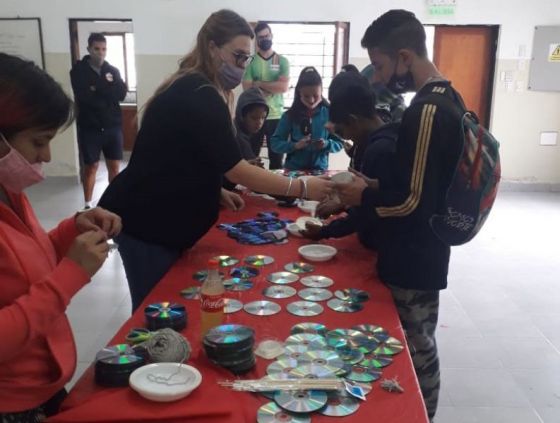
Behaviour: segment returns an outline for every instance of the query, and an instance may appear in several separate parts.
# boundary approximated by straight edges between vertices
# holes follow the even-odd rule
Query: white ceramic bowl
[[[145,365],[133,371],[129,378],[129,383],[131,388],[147,399],[160,402],[169,402],[178,400],[187,396],[201,384],[202,377],[199,371],[194,367],[184,364],[163,362]],[[161,383],[151,380],[154,376],[161,381],[166,378],[177,372],[179,365],[181,370],[169,380],[169,384]],[[180,382],[185,381],[188,383],[180,384]]]
[[[311,244],[303,246],[298,249],[299,254],[309,261],[322,262],[327,261],[334,257],[337,253],[337,249],[331,246],[320,244]]]
[[[312,215],[315,213],[318,203],[319,205],[319,201],[309,200],[303,200],[298,203],[298,208],[303,211]]]

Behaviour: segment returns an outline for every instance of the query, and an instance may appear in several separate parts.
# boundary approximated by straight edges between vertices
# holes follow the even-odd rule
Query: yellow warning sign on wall
[[[560,43],[556,43],[554,44],[550,44],[548,59],[549,62],[560,62]]]

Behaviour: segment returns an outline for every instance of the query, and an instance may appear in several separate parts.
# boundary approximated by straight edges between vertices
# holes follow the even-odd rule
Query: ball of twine
[[[187,361],[190,356],[191,351],[191,347],[187,340],[182,335],[170,328],[164,328],[156,332],[145,342],[144,346],[153,362],[172,362],[181,363]]]

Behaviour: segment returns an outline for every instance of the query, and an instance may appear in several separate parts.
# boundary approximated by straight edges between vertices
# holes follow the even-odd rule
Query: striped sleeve
[[[367,188],[362,195],[362,204],[367,207],[373,208],[379,217],[403,217],[408,216],[418,208],[426,189],[435,188],[436,181],[426,181],[427,174],[434,174],[427,171],[427,164],[431,149],[432,140],[434,136],[434,124],[437,106],[433,104],[425,104],[411,107],[407,112],[400,131],[397,150],[397,168],[395,172],[397,190],[385,191],[383,185],[376,191]]]

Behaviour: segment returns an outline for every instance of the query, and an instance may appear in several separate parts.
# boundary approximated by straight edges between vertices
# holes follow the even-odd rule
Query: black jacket
[[[121,111],[119,103],[126,97],[127,87],[123,81],[118,70],[105,61],[102,65],[99,76],[89,64],[89,54],[74,65],[70,73],[71,81],[78,110],[77,123],[80,128],[95,129],[100,130],[106,128],[120,127],[122,120]]]
[[[380,179],[385,186],[390,186],[392,178],[394,155],[396,148],[399,125],[392,123],[383,126],[371,134],[367,142],[363,145],[356,145],[352,159],[352,167],[372,179]],[[360,206],[348,209],[346,217],[337,219],[321,229],[321,237],[326,238],[339,238],[357,232],[362,244],[371,249],[377,249],[379,242],[379,218],[368,208]]]

